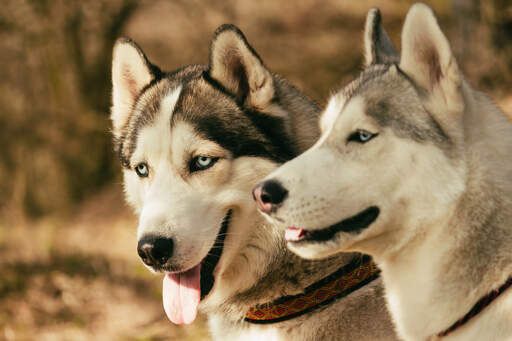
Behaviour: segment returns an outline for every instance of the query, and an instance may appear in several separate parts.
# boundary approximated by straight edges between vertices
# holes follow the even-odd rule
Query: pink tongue
[[[200,300],[200,270],[201,266],[200,264],[186,272],[179,274],[165,274],[163,281],[163,293],[162,291],[164,309],[169,319],[176,324],[190,324],[195,320],[197,313]]]
[[[288,227],[285,231],[285,239],[288,241],[296,241],[300,239],[303,235],[304,234],[304,230],[300,228],[292,227]]]

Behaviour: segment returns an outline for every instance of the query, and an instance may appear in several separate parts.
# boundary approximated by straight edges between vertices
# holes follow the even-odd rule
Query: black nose
[[[173,240],[169,238],[165,238],[154,236],[146,236],[139,240],[137,248],[138,253],[140,257],[145,264],[149,266],[161,266],[165,264],[169,259],[172,255],[173,251]]]
[[[278,205],[282,203],[287,196],[288,192],[278,181],[274,180],[268,180],[256,186],[253,191],[253,195],[258,204],[260,208],[263,212],[270,213]]]

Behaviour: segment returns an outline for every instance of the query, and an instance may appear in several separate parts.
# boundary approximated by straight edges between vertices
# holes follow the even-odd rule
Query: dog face
[[[313,141],[314,132],[295,131],[290,119],[290,106],[279,96],[287,90],[289,97],[297,98],[294,110],[311,106],[296,90],[286,87],[282,81],[273,77],[236,27],[225,24],[218,29],[212,42],[209,66],[189,66],[170,73],[163,73],[149,61],[137,45],[130,40],[122,39],[114,47],[113,70],[113,99],[112,116],[115,145],[123,167],[126,199],[139,215],[138,240],[138,252],[146,266],[153,272],[164,272],[164,307],[170,319],[176,323],[189,323],[193,321],[200,301],[215,294],[214,285],[228,267],[235,263],[237,254],[255,228],[246,221],[254,221],[258,214],[252,201],[251,188],[280,163],[290,159]]]
[[[285,227],[289,248],[301,256],[308,258],[324,257],[339,251],[359,251],[378,256],[392,255],[406,244],[423,237],[429,226],[450,214],[464,189],[465,170],[461,157],[462,136],[461,129],[463,108],[460,88],[461,81],[454,59],[431,11],[425,6],[415,6],[408,15],[404,26],[402,56],[399,66],[393,63],[400,59],[380,25],[380,16],[376,10],[370,11],[367,20],[365,36],[366,56],[366,68],[357,79],[332,97],[321,119],[322,136],[312,148],[273,172],[254,192],[261,209],[272,219]]]
[[[242,205],[247,200],[246,196],[241,196],[239,190],[240,185],[230,175],[238,165],[234,160],[233,154],[219,144],[206,138],[207,132],[202,131],[189,120],[183,119],[183,111],[176,107],[178,98],[184,98],[188,95],[182,93],[183,88],[179,85],[162,93],[158,106],[160,109],[152,123],[146,125],[140,129],[133,147],[133,154],[129,155],[130,168],[124,170],[125,184],[127,199],[139,214],[139,222],[138,235],[140,244],[155,237],[172,240],[172,253],[165,262],[146,262],[152,270],[173,272],[186,270],[198,264],[212,248],[224,222],[228,223],[231,210],[243,211]],[[251,172],[244,172],[249,177]],[[244,179],[250,181],[254,179]]]

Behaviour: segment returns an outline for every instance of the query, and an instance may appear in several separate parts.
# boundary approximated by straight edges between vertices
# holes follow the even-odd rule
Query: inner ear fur
[[[402,55],[400,63],[400,68],[420,86],[432,94],[438,90],[450,93],[459,89],[462,79],[456,61],[452,53],[449,42],[441,30],[434,13],[427,5],[421,4],[416,4],[412,6],[407,15],[402,32]]]
[[[381,19],[381,15],[379,9],[373,8],[368,11],[365,26],[364,38],[365,50],[365,66],[369,66],[375,64],[388,64],[397,63],[400,61],[400,57],[399,53],[396,49],[382,26]]]
[[[209,73],[210,77],[217,81],[224,89],[235,97],[241,104],[263,110],[272,100],[274,96],[274,87],[272,75],[264,65],[261,59],[251,46],[250,46],[242,32],[235,25],[222,25],[216,31],[212,40],[210,52]]]
[[[156,78],[160,71],[157,67],[151,64],[141,49],[135,42],[128,38],[121,38],[116,41],[113,51],[112,72],[113,98],[113,103],[111,113],[111,119],[113,123],[113,130],[115,135],[118,135],[129,118],[137,97],[142,90]]]

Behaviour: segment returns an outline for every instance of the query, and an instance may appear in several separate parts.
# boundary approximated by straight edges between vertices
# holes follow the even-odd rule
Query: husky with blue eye
[[[261,210],[286,229],[287,246],[299,255],[311,259],[331,256],[339,252],[362,252],[372,255],[382,271],[388,305],[400,336],[405,340],[479,340],[493,341],[512,340],[512,189],[512,123],[485,95],[472,89],[462,76],[455,59],[431,9],[422,4],[416,4],[409,10],[403,27],[401,57],[397,52],[381,27],[375,24],[378,11],[372,10],[368,15],[365,37],[366,67],[356,80],[333,95],[321,118],[322,135],[312,148],[273,172],[253,191]]]
[[[291,85],[269,71],[238,29],[230,24],[219,28],[213,38],[208,65],[192,65],[170,72],[163,72],[149,61],[139,47],[130,39],[120,39],[113,49],[113,96],[112,119],[115,146],[123,167],[126,198],[139,215],[138,252],[143,262],[151,271],[163,274],[163,304],[169,320],[177,324],[193,323],[199,308],[207,314],[215,340],[397,340],[386,309],[381,282],[374,264],[359,254],[336,255],[327,259],[314,261],[302,259],[286,249],[284,236],[259,214],[253,202],[251,190],[264,176],[311,146],[318,137],[317,123],[319,108]]]

